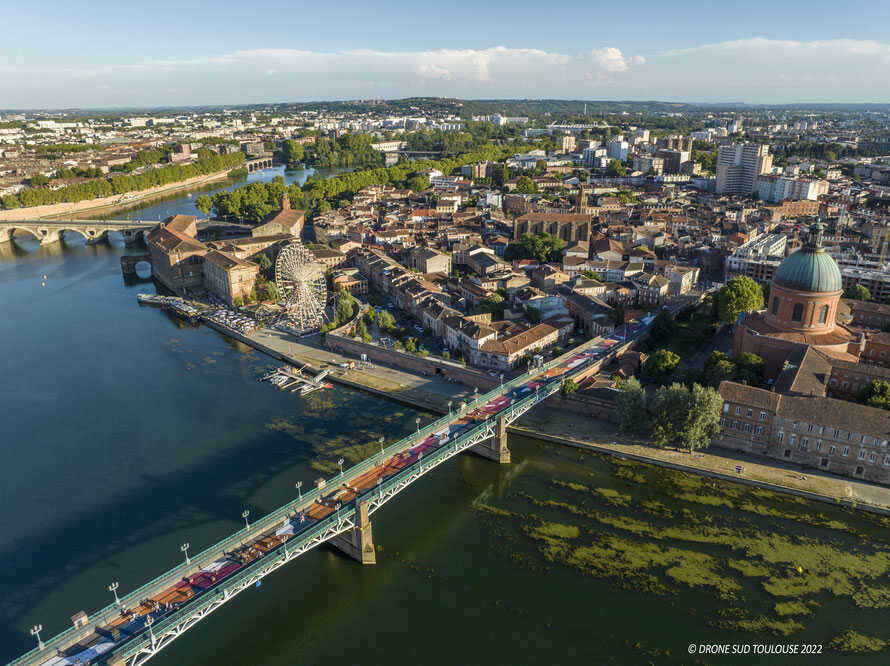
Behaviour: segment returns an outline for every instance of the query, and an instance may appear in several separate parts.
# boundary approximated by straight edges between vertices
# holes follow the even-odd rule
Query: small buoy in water
[[[798,566],[797,570],[799,573],[803,573],[803,570],[801,566]]]
[[[42,285],[44,288],[46,283],[44,281],[43,283],[42,281]]]
[[[47,277],[44,273],[43,278],[45,281],[47,278]]]

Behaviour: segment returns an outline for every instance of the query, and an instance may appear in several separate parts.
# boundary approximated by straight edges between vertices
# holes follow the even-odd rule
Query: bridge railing
[[[192,557],[190,563],[182,562],[119,599],[123,607],[136,605],[166,582],[178,579],[201,568],[216,559],[224,552],[242,544],[247,536],[266,532],[300,508],[311,504],[344,480],[353,478],[377,466],[394,455],[416,444],[428,435],[446,427],[461,414],[468,414],[478,407],[556,366],[567,358],[591,346],[602,338],[598,337],[581,344],[547,363],[532,369],[474,399],[463,409],[444,416],[385,448],[382,455],[378,453],[353,466],[343,474],[331,478],[324,488],[315,488],[255,521],[249,532],[243,529],[223,539]],[[86,625],[77,628],[71,627],[45,642],[43,651],[50,654],[53,649],[67,646],[76,635],[84,635],[117,615],[119,608],[115,602],[92,614]],[[37,655],[40,650],[35,648],[9,664],[19,664]],[[533,394],[513,405],[518,406],[536,398]]]

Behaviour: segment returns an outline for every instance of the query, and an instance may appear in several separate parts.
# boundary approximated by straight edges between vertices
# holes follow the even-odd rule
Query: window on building
[[[721,417],[720,421],[720,425],[721,427],[725,427],[726,421],[726,419],[722,417]]]
[[[759,420],[761,421],[765,421],[766,413],[765,411],[761,411],[759,416]]]
[[[740,406],[736,406],[735,410],[735,414],[738,415],[742,414],[741,413],[741,408]]]
[[[796,441],[796,435],[792,434],[789,440],[789,444],[793,447]]]
[[[736,420],[732,421],[731,426],[732,429],[738,429],[738,421],[734,421]]]
[[[849,446],[845,446],[842,451],[842,456],[846,456],[849,454],[850,448]]]
[[[815,427],[813,424],[809,424],[808,427],[808,432],[813,432],[815,428]]]
[[[855,470],[855,474],[857,475],[861,475],[863,474],[864,470],[863,466],[857,466]]]
[[[799,322],[802,320],[803,308],[803,303],[796,303],[794,306],[792,316],[792,321]]]
[[[782,442],[784,438],[784,432],[780,432],[782,431],[778,432],[777,439],[780,442]]]
[[[824,468],[827,468],[828,466],[828,459],[826,458],[821,458],[820,462],[820,466]]]
[[[835,455],[837,449],[836,446],[833,445],[829,447],[829,455]]]
[[[820,308],[818,322],[822,324],[826,323],[828,317],[829,307],[828,305],[824,305]]]
[[[864,460],[866,456],[867,452],[865,449],[860,449],[858,456],[859,461],[860,460]]]
[[[890,455],[886,455],[883,462],[884,466],[890,466]]]
[[[815,450],[817,451],[821,451],[822,449],[822,440],[820,439],[819,441],[818,439],[815,445]]]
[[[753,413],[753,412],[752,408],[748,408],[746,412],[746,416],[749,418],[752,417]]]
[[[730,407],[729,403],[724,403],[723,408],[724,413],[726,413],[729,411],[729,407]]]
[[[876,454],[875,452],[871,452],[869,456],[869,463],[874,464],[876,461]]]
[[[785,449],[784,452],[784,457],[786,458],[790,458],[791,456],[791,450],[789,449]]]
[[[779,301],[778,297],[774,297],[772,303],[772,315],[777,315],[779,306]]]
[[[744,425],[744,431],[750,433],[751,431],[751,424],[746,422]]]
[[[760,435],[763,433],[763,427],[761,426],[757,426],[755,432],[755,434]]]

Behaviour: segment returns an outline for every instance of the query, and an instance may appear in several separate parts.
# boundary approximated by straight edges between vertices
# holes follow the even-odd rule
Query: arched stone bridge
[[[141,239],[144,232],[156,226],[157,221],[125,220],[23,220],[19,221],[0,221],[0,242],[11,241],[15,232],[27,232],[40,241],[42,246],[60,241],[65,234],[72,232],[76,233],[84,237],[88,243],[95,243],[104,239],[108,231],[116,231],[121,233],[126,243],[132,243]]]
[[[272,157],[265,157],[261,158],[250,160],[244,162],[244,167],[250,172],[273,167],[274,165]]]

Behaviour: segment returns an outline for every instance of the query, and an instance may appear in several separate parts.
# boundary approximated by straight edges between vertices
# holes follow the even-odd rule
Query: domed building
[[[842,294],[842,278],[838,265],[822,246],[823,224],[817,223],[810,228],[807,240],[803,247],[785,258],[775,271],[766,310],[744,316],[735,330],[734,351],[736,355],[746,352],[754,353],[764,359],[767,376],[776,377],[791,352],[802,347],[813,347],[829,356],[844,360],[858,361],[862,346],[859,336],[837,321],[838,307]]]

